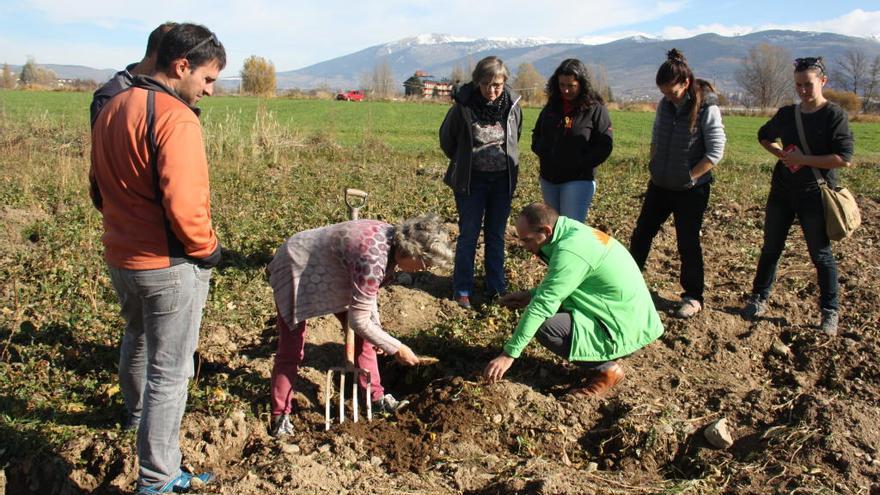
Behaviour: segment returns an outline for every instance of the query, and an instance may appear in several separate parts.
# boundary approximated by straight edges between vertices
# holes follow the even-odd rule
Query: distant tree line
[[[792,66],[793,57],[787,50],[781,47],[763,43],[751,48],[735,75],[736,80],[747,95],[746,104],[764,109],[775,108],[793,99]],[[833,65],[830,60],[826,60],[826,69],[829,73],[829,85],[824,92],[828,99],[837,103],[850,112],[862,111],[867,112],[880,110],[880,56],[876,56],[871,62],[863,51],[856,49],[846,51]]]
[[[34,57],[30,56],[16,77],[8,63],[4,63],[0,75],[0,88],[7,89],[12,89],[18,86],[24,88],[49,87],[56,85],[57,78],[54,72],[37,65]]]
[[[792,77],[792,54],[784,48],[765,43],[751,47],[734,76],[745,96],[739,100],[747,106],[770,109],[791,101],[794,96]],[[880,55],[870,58],[862,49],[849,49],[837,61],[825,60],[830,80],[825,95],[851,112],[880,112]],[[253,55],[245,60],[241,73],[241,93],[263,96],[275,96],[277,89],[275,65],[267,59]],[[0,89],[47,87],[57,86],[57,78],[54,72],[39,66],[32,55],[16,75],[8,64],[3,64],[0,74]],[[546,80],[531,63],[522,63],[509,83],[523,98],[523,103],[530,105],[542,105],[545,100]],[[388,99],[396,96],[398,91],[388,58],[378,61],[373,70],[361,75],[361,85],[370,99]],[[615,100],[603,65],[589,65],[591,83],[608,103]],[[449,79],[456,88],[470,81],[474,63],[469,56],[465,61],[452,67]],[[92,81],[74,80],[64,86],[74,90],[91,90],[96,83]],[[722,101],[731,95],[721,93]]]

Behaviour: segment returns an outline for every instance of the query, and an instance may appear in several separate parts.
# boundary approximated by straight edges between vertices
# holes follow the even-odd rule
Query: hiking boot
[[[600,397],[606,394],[612,388],[623,380],[625,376],[623,369],[619,364],[614,363],[603,371],[598,371],[595,375],[588,379],[584,387],[572,389],[569,393],[572,395],[579,395],[593,397]]]
[[[379,414],[390,414],[399,411],[405,407],[410,403],[408,400],[403,400],[399,401],[390,394],[386,394],[379,400],[372,402],[372,411]]]
[[[455,301],[458,306],[464,309],[473,309],[468,295],[462,295],[455,297]]]
[[[685,319],[690,318],[699,313],[702,309],[702,304],[697,300],[693,298],[688,297],[684,297],[681,302],[681,306],[679,308],[675,313],[676,317]]]
[[[187,493],[192,488],[197,485],[201,485],[209,483],[214,479],[214,475],[208,472],[195,475],[181,471],[181,474],[175,478],[160,486],[148,487],[143,487],[138,490],[137,495],[151,495],[169,493]]]
[[[767,301],[756,294],[749,295],[749,297],[745,305],[741,311],[742,316],[747,319],[757,318],[765,313],[767,308]]]
[[[270,435],[277,438],[294,434],[294,428],[290,420],[289,415],[285,414],[280,415],[272,418],[270,428]]]
[[[829,309],[831,310],[822,309],[822,317],[820,327],[821,332],[830,337],[836,336],[838,332],[839,315],[837,310]]]

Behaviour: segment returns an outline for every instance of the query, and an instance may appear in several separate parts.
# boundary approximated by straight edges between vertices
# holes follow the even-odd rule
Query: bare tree
[[[382,59],[375,67],[372,74],[370,87],[373,97],[379,99],[384,99],[391,98],[395,93],[395,88],[394,77],[389,63],[387,59]]]
[[[607,102],[613,101],[613,95],[608,79],[606,70],[604,65],[600,64],[593,65],[591,64],[588,68],[588,73],[590,78],[590,82],[596,92]]]
[[[862,110],[867,112],[874,108],[874,99],[880,97],[880,54],[874,58],[867,72],[866,82],[863,95],[862,104]]]
[[[751,103],[762,108],[769,108],[776,107],[788,99],[792,84],[792,68],[790,64],[791,56],[787,50],[778,46],[762,43],[751,48],[748,54],[743,60],[742,66],[735,74],[735,79],[749,97]]]
[[[19,81],[21,85],[25,87],[40,86],[51,86],[57,79],[56,74],[52,71],[38,66],[33,56],[29,56],[19,75]]]
[[[240,74],[242,81],[242,90],[244,93],[262,96],[274,96],[276,91],[276,74],[274,64],[265,58],[252,55],[244,61]]]
[[[831,75],[835,83],[839,88],[859,95],[859,89],[864,89],[869,68],[869,63],[866,55],[863,51],[856,49],[846,50],[841,59],[837,61],[836,66]]]
[[[15,87],[15,77],[10,68],[9,63],[4,63],[2,70],[2,75],[0,75],[0,87],[7,89],[11,89]]]
[[[454,84],[456,83],[460,85],[464,84],[470,81],[470,76],[461,65],[457,64],[453,66],[451,73],[450,79]]]
[[[516,75],[512,82],[513,89],[520,93],[524,101],[529,104],[542,104],[544,100],[544,89],[546,82],[545,78],[539,73],[531,63],[521,63],[518,68]]]

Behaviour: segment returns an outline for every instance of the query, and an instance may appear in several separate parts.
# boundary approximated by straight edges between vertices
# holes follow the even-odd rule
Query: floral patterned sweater
[[[402,344],[382,329],[379,318],[377,301],[379,288],[391,278],[394,270],[389,270],[393,228],[390,224],[373,220],[354,220],[297,233],[285,241],[278,249],[268,268],[275,301],[279,314],[290,327],[307,319],[348,310],[350,323],[353,331],[388,354],[395,354]]]

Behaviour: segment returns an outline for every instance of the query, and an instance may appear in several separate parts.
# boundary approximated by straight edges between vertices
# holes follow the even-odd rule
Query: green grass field
[[[0,466],[24,452],[51,451],[68,438],[102,431],[121,409],[121,399],[115,390],[116,348],[120,328],[117,305],[101,256],[101,219],[88,200],[86,175],[89,165],[88,93],[0,91],[0,209],[4,224],[0,240]],[[393,220],[431,210],[452,221],[455,217],[452,194],[441,181],[447,162],[437,146],[437,130],[449,106],[438,104],[321,101],[219,97],[205,99],[203,119],[212,177],[213,219],[224,248],[234,251],[227,266],[215,273],[203,328],[262,329],[274,313],[269,289],[262,277],[262,265],[282,240],[298,231],[345,219],[340,193],[346,185],[367,189],[372,195],[365,217]],[[615,131],[615,148],[610,160],[599,168],[592,222],[620,239],[628,239],[647,179],[646,164],[653,113],[615,112],[611,112]],[[734,201],[748,208],[761,208],[768,190],[773,161],[754,138],[765,118],[728,116],[724,118],[728,137],[726,157],[717,169],[712,204],[720,208]],[[192,387],[189,411],[213,412],[240,406],[256,415],[265,409],[266,384],[235,383],[218,373],[204,377]],[[844,182],[858,193],[880,201],[880,124],[854,123],[857,167],[843,172]],[[530,132],[540,109],[525,110],[521,147],[522,169],[514,208],[541,198],[537,183],[537,161],[529,150]],[[210,386],[234,391],[223,402],[209,400]]]

